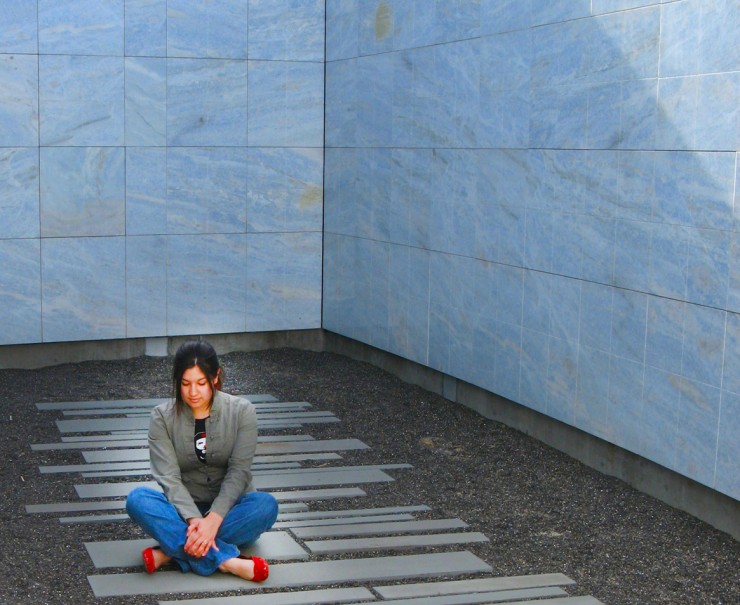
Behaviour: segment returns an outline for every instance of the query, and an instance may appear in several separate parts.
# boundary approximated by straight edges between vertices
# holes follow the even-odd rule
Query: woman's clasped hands
[[[191,556],[198,558],[205,556],[212,547],[218,551],[216,544],[216,536],[223,519],[218,513],[211,511],[205,517],[188,519],[187,538],[184,547],[184,551]]]

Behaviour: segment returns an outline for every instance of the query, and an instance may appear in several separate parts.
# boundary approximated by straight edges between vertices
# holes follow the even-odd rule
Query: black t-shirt
[[[196,454],[200,462],[206,464],[206,418],[201,419],[195,419],[194,446]]]

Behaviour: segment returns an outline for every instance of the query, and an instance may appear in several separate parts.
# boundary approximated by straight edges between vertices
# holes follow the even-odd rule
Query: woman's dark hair
[[[181,392],[181,384],[183,375],[185,371],[196,366],[202,371],[209,381],[214,391],[221,388],[223,377],[223,371],[219,374],[221,369],[215,349],[206,341],[196,340],[183,343],[177,350],[174,357],[172,377],[173,391],[177,412],[181,412],[184,404]]]

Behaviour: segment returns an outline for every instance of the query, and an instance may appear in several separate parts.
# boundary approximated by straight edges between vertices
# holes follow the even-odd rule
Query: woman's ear
[[[222,373],[221,368],[218,368],[216,376],[214,382],[214,386],[218,391],[222,390],[223,383],[222,380]]]

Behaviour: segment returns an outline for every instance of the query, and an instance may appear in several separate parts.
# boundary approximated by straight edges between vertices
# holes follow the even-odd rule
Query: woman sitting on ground
[[[146,571],[150,574],[173,559],[183,572],[192,571],[200,575],[210,575],[218,569],[258,583],[268,577],[268,565],[262,558],[242,556],[239,550],[254,543],[261,534],[271,528],[277,517],[278,505],[273,495],[254,491],[251,466],[257,443],[257,422],[255,408],[249,401],[220,392],[223,376],[215,350],[205,341],[189,341],[180,346],[175,355],[172,375],[174,400],[156,407],[152,412],[148,437],[152,475],[165,493],[146,487],[134,488],[125,502],[128,515],[160,545],[145,549],[142,554]]]

